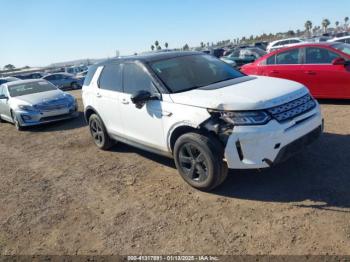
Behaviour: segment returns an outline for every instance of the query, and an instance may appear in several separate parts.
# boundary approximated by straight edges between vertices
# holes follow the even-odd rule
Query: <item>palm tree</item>
[[[313,26],[311,21],[309,20],[307,21],[306,21],[304,26],[305,26],[306,31],[308,34],[309,35],[310,35],[312,27]]]
[[[164,44],[166,49],[168,48],[168,43],[167,42]]]
[[[151,45],[151,49],[152,51],[156,48],[155,47],[154,45]]]
[[[322,22],[322,26],[324,29],[324,33],[327,33],[327,29],[330,24],[331,24],[329,20],[328,19],[324,19]]]
[[[15,68],[15,66],[11,64],[8,64],[4,66],[4,69],[7,70],[14,70]]]
[[[345,28],[349,27],[348,26],[349,17],[345,17],[344,20],[345,24]]]

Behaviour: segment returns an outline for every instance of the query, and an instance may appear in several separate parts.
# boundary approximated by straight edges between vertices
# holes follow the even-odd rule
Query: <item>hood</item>
[[[172,100],[176,103],[211,109],[226,110],[256,110],[269,108],[283,104],[298,98],[308,93],[308,91],[302,84],[292,81],[282,79],[267,77],[259,77],[250,78],[250,80],[217,88],[217,87],[210,88],[210,86],[189,91],[170,95]]]
[[[14,102],[18,104],[22,104],[35,105],[47,102],[51,102],[69,98],[72,96],[70,95],[65,93],[60,90],[53,90],[51,91],[43,92],[32,94],[20,96],[12,98],[10,99]]]

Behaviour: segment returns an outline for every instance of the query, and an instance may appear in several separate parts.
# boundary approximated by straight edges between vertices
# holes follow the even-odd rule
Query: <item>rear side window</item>
[[[118,92],[122,92],[122,71],[121,64],[109,64],[104,67],[99,80],[99,87],[102,89],[114,91]]]
[[[306,64],[331,64],[333,60],[341,56],[324,48],[310,47],[311,48],[306,48],[305,61]]]
[[[289,43],[291,44],[300,43],[300,41],[296,40],[290,40]]]
[[[90,85],[92,79],[97,69],[97,66],[91,66],[88,70],[88,72],[85,78],[84,82],[84,86],[86,86]]]
[[[157,91],[156,90],[153,85],[151,77],[144,71],[142,67],[134,63],[124,64],[124,85],[123,83],[124,88],[124,92],[129,94],[133,94],[137,92],[142,90],[147,91],[151,93],[155,93]]]
[[[276,57],[276,64],[299,64],[299,49],[292,49],[294,50],[290,50],[277,54]]]
[[[275,60],[276,56],[274,55],[272,56],[268,58],[267,57],[266,64],[267,65],[274,65],[275,64]]]
[[[51,75],[46,77],[43,79],[49,80],[47,81],[54,80],[56,79],[56,76],[55,75]]]

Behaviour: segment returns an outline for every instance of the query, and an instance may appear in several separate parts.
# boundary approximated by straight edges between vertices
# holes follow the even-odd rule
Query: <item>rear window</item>
[[[28,83],[12,85],[8,86],[8,90],[10,94],[11,97],[14,97],[26,95],[37,93],[50,91],[57,90],[57,88],[51,84],[45,81],[42,81],[38,82]]]
[[[84,81],[84,86],[89,86],[94,75],[97,69],[97,66],[93,66],[89,67],[89,68]]]

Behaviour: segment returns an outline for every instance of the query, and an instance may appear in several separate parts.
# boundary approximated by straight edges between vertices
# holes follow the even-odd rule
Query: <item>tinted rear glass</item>
[[[14,97],[26,95],[43,92],[55,90],[57,90],[57,88],[51,84],[46,82],[47,81],[41,81],[39,82],[27,83],[8,86],[8,90],[10,94],[11,97]]]
[[[89,68],[84,81],[84,86],[86,86],[90,85],[92,79],[97,69],[97,66],[93,66],[89,67]]]
[[[215,57],[207,55],[192,55],[188,56],[185,56],[162,60],[150,63],[151,67],[155,73],[163,82],[171,92],[175,93],[189,90],[232,79],[244,76],[244,75],[230,66]]]
[[[119,64],[109,64],[104,67],[99,80],[99,87],[102,89],[122,92],[122,74],[121,65]]]

